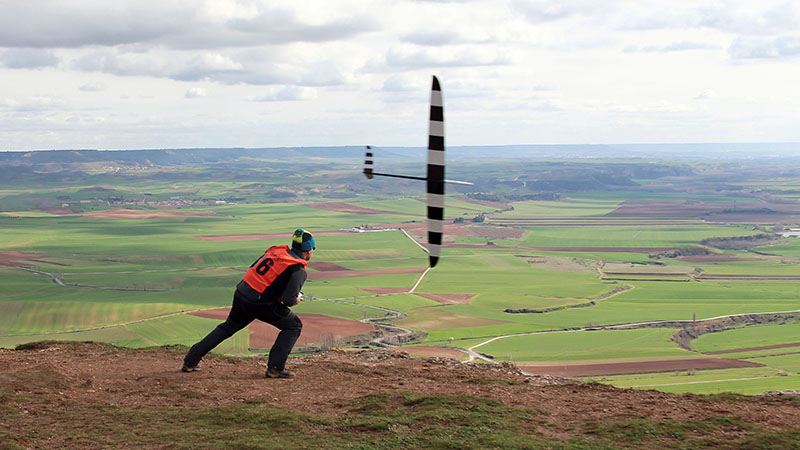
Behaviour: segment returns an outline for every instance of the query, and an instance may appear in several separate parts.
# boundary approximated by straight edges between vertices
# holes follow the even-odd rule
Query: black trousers
[[[269,299],[255,300],[238,289],[234,292],[232,308],[227,319],[213,330],[199,342],[192,346],[184,359],[184,365],[191,367],[196,366],[203,357],[223,341],[251,323],[253,320],[257,319],[270,324],[281,330],[270,350],[267,367],[278,370],[284,370],[286,361],[302,330],[302,322],[296,314],[280,302]]]

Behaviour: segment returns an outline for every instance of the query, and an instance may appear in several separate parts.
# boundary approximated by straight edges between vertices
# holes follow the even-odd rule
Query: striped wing
[[[439,80],[433,75],[430,106],[429,137],[427,167],[427,205],[429,261],[431,269],[437,264],[440,254],[442,243],[444,216],[444,188],[445,184],[444,129],[443,100]]]
[[[373,154],[371,146],[367,145],[363,173],[369,180],[377,176],[419,180],[427,181],[427,189],[428,248],[430,268],[434,268],[439,259],[443,238],[445,184],[473,185],[469,182],[445,179],[444,130],[443,102],[440,84],[437,77],[433,75],[430,106],[429,137],[427,167],[427,177],[421,177],[377,172],[373,167]]]

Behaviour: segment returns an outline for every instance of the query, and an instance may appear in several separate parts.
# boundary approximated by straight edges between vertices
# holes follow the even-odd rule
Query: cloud
[[[739,36],[733,43],[729,49],[729,53],[732,59],[736,60],[759,59],[777,59],[790,58],[800,56],[800,35],[796,34],[770,37],[755,37]]]
[[[409,46],[393,47],[386,53],[385,60],[386,65],[392,68],[465,67],[506,65],[510,63],[509,58],[495,49],[483,47],[472,47],[418,48]]]
[[[79,90],[87,92],[95,92],[106,91],[107,87],[104,82],[97,81],[93,81],[95,82],[90,82],[83,85],[79,87]]]
[[[61,60],[50,51],[33,48],[13,48],[0,53],[0,65],[12,69],[33,69],[49,67],[57,67]]]
[[[388,77],[384,82],[380,91],[391,93],[395,93],[418,92],[423,90],[426,84],[422,82],[419,77],[415,77],[405,74],[395,74]]]
[[[83,71],[108,73],[116,75],[167,75],[176,73],[175,65],[180,64],[177,57],[170,60],[164,57],[160,58],[149,52],[125,54],[120,53],[113,49],[103,49],[82,56],[72,62],[72,67]]]
[[[445,29],[441,30],[420,30],[400,36],[401,41],[423,46],[440,46],[461,43],[462,39],[458,33],[449,29]]]
[[[321,42],[344,39],[373,29],[375,21],[356,9],[328,8],[333,13],[323,14],[326,4],[304,4],[288,7],[271,7],[247,1],[234,1],[208,0],[201,6],[189,0],[139,0],[135,2],[94,0],[67,2],[55,0],[27,0],[23,2],[5,2],[0,20],[0,47],[75,48],[93,46],[112,47],[122,45],[141,44],[175,49],[242,47],[299,42]]]
[[[345,85],[352,81],[352,77],[349,73],[350,69],[346,68],[342,63],[329,56],[325,56],[324,59],[308,61],[303,60],[299,60],[290,67],[283,65],[285,74],[291,81],[284,82],[284,84],[293,84],[308,87],[315,87],[338,86]]]
[[[184,81],[212,81],[230,85],[235,84],[262,85],[279,84],[284,85],[289,84],[318,87],[323,86],[336,86],[346,84],[351,81],[346,74],[350,71],[330,55],[321,60],[301,57],[300,53],[277,49],[272,51],[256,49],[228,54],[216,52],[172,51],[157,49],[141,52],[124,52],[119,49],[110,48],[97,50],[79,57],[70,63],[71,68],[88,72],[99,72],[122,76],[146,76]]]
[[[560,102],[556,100],[545,100],[545,101],[534,103],[529,105],[530,109],[543,112],[553,112],[562,111],[566,110],[565,106]]]
[[[557,1],[549,0],[512,0],[511,5],[512,9],[520,13],[525,17],[527,21],[535,24],[540,23],[556,21],[578,15],[590,15],[596,12],[607,10],[610,5],[605,2],[597,2],[589,0],[561,0]]]
[[[701,4],[687,8],[667,8],[661,5],[654,7],[646,2],[618,9],[611,14],[612,27],[621,30],[691,29],[706,28],[739,35],[773,35],[792,31],[800,27],[800,12],[795,4],[788,1],[776,6],[764,6],[747,1],[737,2],[728,1],[705,5]]]
[[[493,42],[495,39],[479,27],[472,27],[468,29],[457,30],[449,27],[431,30],[427,28],[414,31],[400,36],[400,41],[421,46],[431,46],[435,47],[448,45],[471,44],[485,44]]]
[[[191,52],[164,52],[154,51],[135,53],[121,53],[114,49],[103,49],[85,55],[73,61],[72,66],[80,70],[91,72],[99,72],[122,76],[143,76],[164,77],[184,81],[194,81],[206,79],[216,79],[220,81],[236,82],[235,78],[229,75],[245,70],[243,64],[234,60],[229,56],[211,52],[198,54]]]
[[[672,52],[690,51],[697,50],[716,50],[720,49],[719,45],[687,41],[678,41],[665,45],[648,45],[644,46],[640,45],[631,45],[624,48],[624,52],[661,52],[665,53]]]
[[[187,81],[194,81],[212,77],[216,74],[229,74],[243,71],[244,67],[242,63],[235,61],[229,56],[216,53],[204,53],[199,55],[194,55],[188,58],[181,66],[178,70],[173,73],[170,77],[180,80]]]
[[[750,2],[743,2],[744,7],[727,8],[722,4],[713,9],[709,8],[698,25],[706,26],[724,31],[742,35],[775,35],[794,31],[800,28],[800,14],[796,2],[788,1],[779,5],[759,11],[757,5],[755,9]]]
[[[691,125],[698,116],[735,116],[745,126],[730,139],[761,135],[766,139],[797,138],[797,105],[790,96],[800,45],[799,3],[792,0],[715,0],[710,2],[633,0],[468,0],[303,0],[75,0],[5,0],[0,18],[0,117],[15,116],[31,130],[24,138],[54,147],[82,144],[78,126],[67,145],[54,137],[41,141],[63,116],[64,130],[69,130],[68,117],[108,117],[108,122],[96,131],[109,134],[108,147],[129,147],[137,142],[160,147],[184,140],[201,145],[245,146],[244,133],[230,133],[231,126],[258,129],[279,119],[274,141],[294,145],[313,145],[327,139],[363,139],[362,118],[383,115],[389,123],[416,115],[417,106],[425,104],[432,72],[441,77],[453,139],[480,142],[603,140],[642,138],[655,141],[677,139],[675,133],[662,133],[659,122],[699,130],[692,137],[699,140],[714,127]],[[766,110],[788,125],[777,134],[764,127],[747,135],[747,118]],[[216,101],[234,101],[247,122],[223,116]],[[386,143],[417,145],[403,132],[373,133]],[[155,115],[164,135],[155,136],[136,124]],[[307,127],[309,116],[322,130],[300,135],[286,132],[300,123]],[[533,120],[539,121],[536,134],[520,124]],[[730,92],[745,92],[748,104]],[[176,102],[191,103],[191,108],[175,108]],[[188,125],[204,133],[184,133]],[[125,133],[107,130],[111,122]],[[753,82],[768,77],[769,83]]]
[[[160,3],[143,1],[133,2],[98,1],[64,2],[53,0],[29,0],[22,2],[4,2],[3,13],[0,17],[0,46],[11,47],[45,47],[66,48],[93,45],[109,46],[139,42],[151,42],[182,30],[191,29],[190,21],[173,19],[186,16],[186,10],[181,11],[181,1],[167,1]]]
[[[694,99],[699,100],[703,100],[712,99],[717,97],[717,93],[714,90],[710,89],[704,89],[704,90],[700,92],[697,96],[694,97]]]
[[[266,43],[278,44],[294,42],[323,42],[340,40],[358,35],[363,32],[373,30],[372,21],[358,13],[348,14],[341,18],[331,19],[320,24],[302,22],[295,11],[274,9],[263,11],[251,18],[234,20],[229,23],[229,31],[242,33],[249,36],[260,37],[259,43]]]
[[[46,111],[53,110],[60,110],[65,107],[66,103],[62,98],[44,95],[40,95],[38,96],[32,96],[22,101],[14,99],[6,99],[0,100],[0,108],[20,112]]]
[[[285,86],[270,89],[266,94],[261,96],[248,98],[248,100],[255,102],[266,102],[289,101],[312,100],[318,97],[316,88],[297,86]]]
[[[665,101],[657,101],[652,103],[635,105],[627,104],[611,105],[607,111],[628,114],[642,114],[683,113],[695,111],[688,106]]]
[[[207,91],[205,88],[195,87],[191,87],[193,88],[189,88],[185,93],[183,97],[188,99],[206,97],[207,95]]]

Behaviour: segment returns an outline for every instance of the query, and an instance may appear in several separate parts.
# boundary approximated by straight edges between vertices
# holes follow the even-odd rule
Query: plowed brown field
[[[671,371],[732,368],[745,367],[758,367],[763,365],[751,362],[725,358],[698,358],[694,359],[686,359],[611,363],[601,364],[576,364],[541,366],[518,364],[525,372],[533,374],[543,374],[565,376],[586,376],[609,375],[641,373],[669,372]]]

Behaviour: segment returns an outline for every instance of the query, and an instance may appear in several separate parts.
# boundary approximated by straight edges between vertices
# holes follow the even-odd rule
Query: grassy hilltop
[[[456,186],[448,192],[446,238],[441,264],[422,277],[425,266],[424,185],[409,180],[367,180],[360,174],[361,148],[306,149],[215,149],[114,152],[81,151],[4,154],[0,161],[0,220],[0,346],[8,348],[41,340],[97,341],[135,348],[192,344],[215,326],[245,268],[266,246],[285,243],[296,226],[314,231],[319,243],[304,292],[315,298],[295,308],[307,324],[296,351],[300,354],[330,347],[369,346],[380,340],[421,356],[435,355],[480,362],[510,362],[531,374],[566,375],[620,386],[673,392],[757,394],[766,391],[800,389],[800,298],[800,242],[783,234],[800,223],[800,166],[790,159],[706,159],[584,158],[573,148],[573,159],[535,157],[542,149],[492,149],[452,151],[447,177],[476,182],[472,187]],[[375,162],[392,171],[421,176],[425,169],[418,149],[377,149]],[[269,332],[253,326],[218,347],[217,352],[243,356],[264,354]],[[379,320],[370,333],[352,331],[355,321]],[[372,232],[342,232],[355,226]]]

